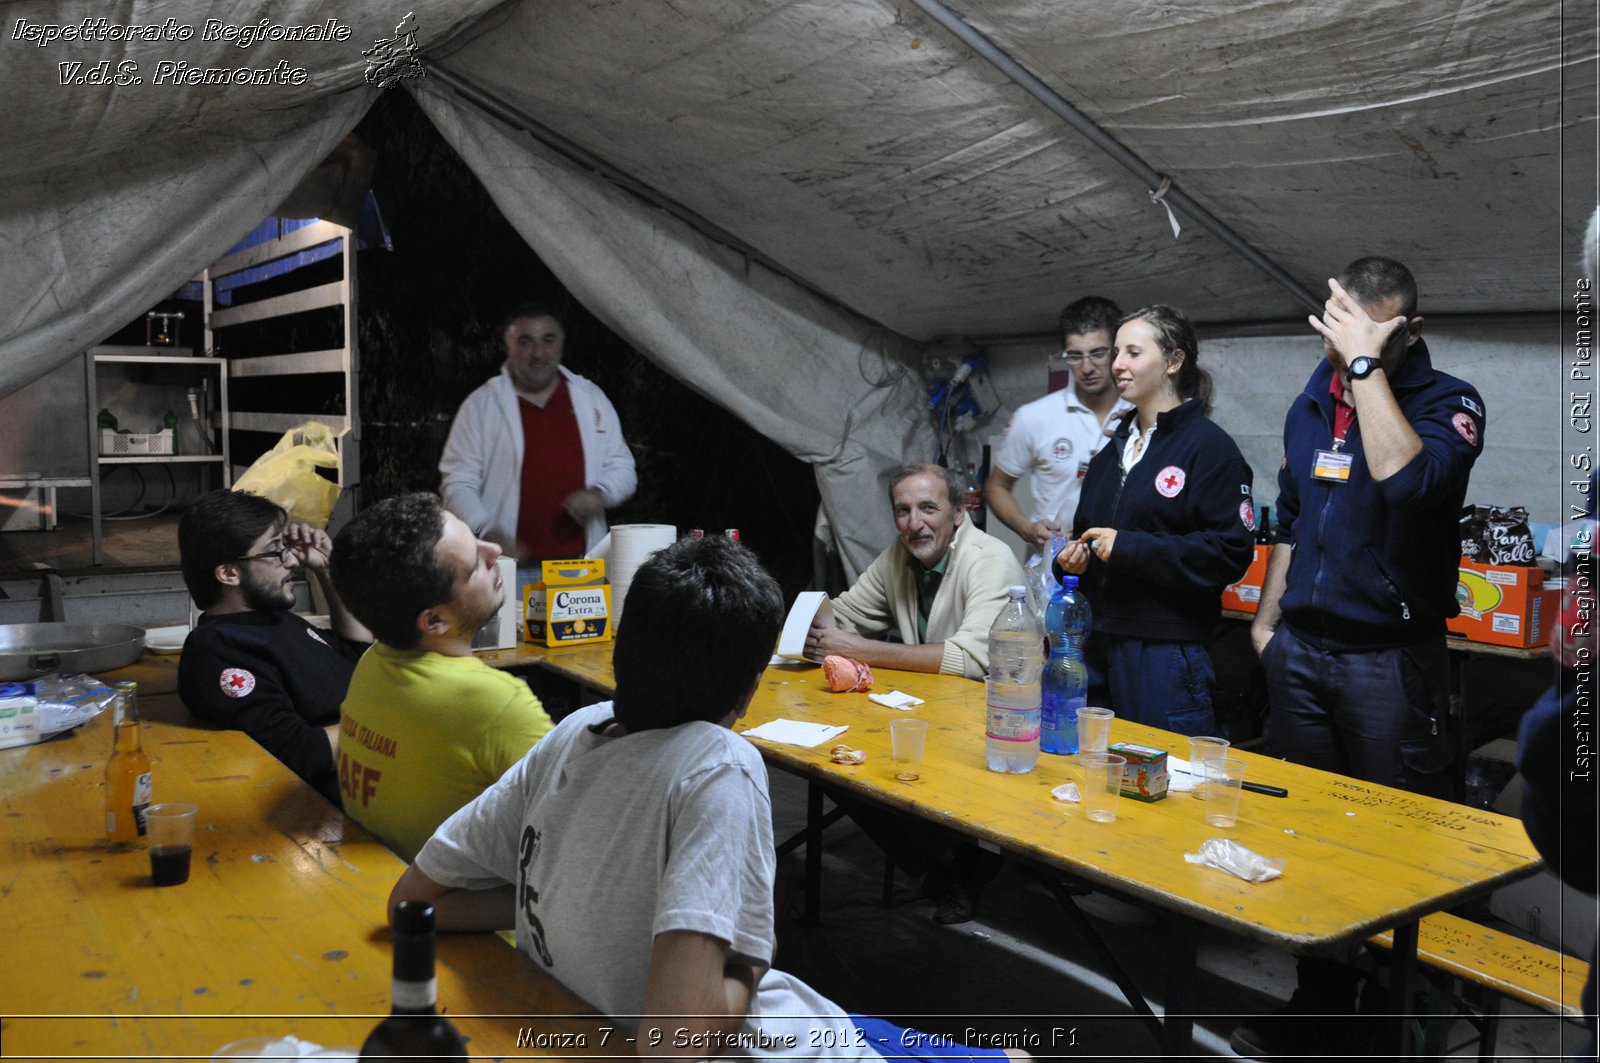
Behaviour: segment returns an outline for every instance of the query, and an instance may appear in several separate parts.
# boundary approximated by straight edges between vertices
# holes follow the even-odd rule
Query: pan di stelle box
[[[544,561],[541,566],[541,581],[527,585],[524,591],[524,609],[528,641],[548,646],[571,645],[608,640],[613,637],[610,591],[604,559],[568,559]]]

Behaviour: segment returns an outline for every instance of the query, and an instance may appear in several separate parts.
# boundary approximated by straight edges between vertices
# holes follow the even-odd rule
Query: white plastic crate
[[[174,453],[174,433],[169,430],[146,433],[128,433],[102,428],[100,432],[100,452],[102,456],[169,455]]]

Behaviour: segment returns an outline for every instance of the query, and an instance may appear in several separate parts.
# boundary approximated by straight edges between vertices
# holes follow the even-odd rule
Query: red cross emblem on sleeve
[[[256,679],[250,671],[240,668],[227,668],[222,671],[219,681],[220,688],[225,695],[234,698],[243,698],[252,692],[256,685]]]
[[[1157,490],[1163,497],[1172,498],[1178,495],[1183,489],[1185,482],[1185,475],[1184,470],[1176,466],[1167,466],[1156,474],[1155,485]]]

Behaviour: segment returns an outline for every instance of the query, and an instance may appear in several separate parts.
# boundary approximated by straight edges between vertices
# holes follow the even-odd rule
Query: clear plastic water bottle
[[[1083,645],[1090,626],[1090,609],[1088,601],[1078,588],[1078,576],[1068,574],[1063,576],[1047,608],[1047,626],[1051,648],[1042,679],[1041,750],[1052,754],[1074,754],[1078,752],[1078,711],[1086,704],[1087,674],[1083,656]]]
[[[1008,588],[1008,601],[991,627],[989,638],[989,673],[987,681],[986,758],[990,771],[1024,773],[1034,769],[1039,755],[1040,712],[1040,679],[1043,668],[1044,632],[1034,611],[1027,606],[1027,587],[1019,584]]]

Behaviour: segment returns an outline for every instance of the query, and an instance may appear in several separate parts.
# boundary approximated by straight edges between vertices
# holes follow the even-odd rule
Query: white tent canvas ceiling
[[[493,195],[506,216],[576,296],[631,343],[819,469],[825,510],[858,498],[884,459],[918,451],[927,429],[875,411],[916,408],[913,358],[943,338],[1048,333],[1066,296],[1094,291],[1130,305],[1169,301],[1206,323],[1302,319],[1330,272],[1360,253],[1389,253],[1417,269],[1429,314],[1559,312],[1595,190],[1595,16],[1592,7],[1525,0],[1434,0],[1386,5],[1235,0],[1214,3],[950,0],[958,29],[935,20],[936,0],[533,0],[378,3],[22,0],[5,6],[0,34],[0,395],[16,389],[112,331],[199,271],[275,207],[344,138],[377,96],[362,53],[412,11],[425,76],[402,83]],[[1071,106],[1148,170],[1129,171],[1059,115]],[[1149,191],[1164,178],[1178,207],[1179,235]],[[1017,66],[1007,73],[956,33],[964,28]],[[875,550],[864,530],[842,536],[852,562]],[[63,84],[101,64],[123,84]],[[279,30],[330,26],[332,39],[292,40]],[[261,25],[269,30],[247,48],[226,29]],[[227,84],[186,84],[185,73],[216,68]],[[1256,263],[1214,234],[1219,225],[1260,258]],[[276,83],[252,86],[239,71],[268,71]],[[136,40],[121,26],[161,29]]]

